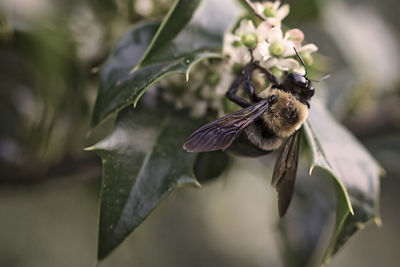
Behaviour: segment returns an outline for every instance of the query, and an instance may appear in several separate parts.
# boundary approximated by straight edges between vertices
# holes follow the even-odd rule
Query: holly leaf
[[[199,184],[194,177],[193,170],[196,154],[185,152],[182,147],[183,140],[198,126],[198,122],[190,118],[185,117],[159,104],[152,106],[148,104],[137,108],[129,107],[120,112],[117,119],[116,127],[110,135],[89,149],[95,151],[101,158],[103,166],[103,173],[100,212],[98,259],[103,259],[127,237],[175,187],[185,184]]]
[[[134,27],[125,34],[117,45],[114,51],[102,68],[100,74],[101,82],[92,117],[91,126],[95,127],[108,116],[133,103],[136,105],[140,98],[147,88],[163,77],[177,73],[184,73],[188,79],[190,68],[196,63],[207,58],[219,57],[224,33],[232,23],[240,10],[235,1],[227,0],[177,0],[156,32],[157,23],[143,23]],[[155,32],[155,35],[145,53],[143,47],[149,45],[149,39]]]
[[[103,187],[101,196],[98,259],[103,259],[143,221],[155,207],[175,186],[186,183],[198,183],[192,174],[195,155],[183,151],[182,146],[183,141],[199,124],[194,120],[185,118],[176,113],[172,119],[167,115],[172,113],[159,107],[151,109],[147,102],[142,108],[138,108],[134,116],[133,108],[128,108],[119,114],[116,128],[112,134],[91,148],[99,154],[103,162]],[[96,125],[108,115],[121,109],[133,102],[137,103],[138,98],[142,95],[145,89],[163,76],[178,72],[188,72],[190,67],[198,60],[211,56],[220,56],[217,52],[209,52],[221,46],[222,36],[235,14],[219,16],[215,15],[219,6],[225,2],[227,10],[234,5],[225,1],[217,2],[205,1],[177,1],[160,27],[158,22],[144,22],[133,27],[125,34],[108,60],[102,68],[100,73],[101,83],[91,124]],[[133,73],[131,71],[134,65],[138,65]],[[141,59],[146,50],[146,55]]]
[[[297,176],[293,199],[291,206],[286,215],[280,219],[278,224],[280,232],[280,239],[282,258],[286,266],[314,266],[312,262],[320,251],[321,241],[321,236],[325,236],[326,227],[330,220],[332,212],[335,207],[334,203],[335,199],[334,193],[331,189],[331,183],[326,179],[315,179],[320,177],[326,173],[320,172],[316,172],[311,176],[307,175],[307,171],[301,167],[306,165],[301,163]]]
[[[315,166],[320,168],[328,173],[334,182],[337,199],[336,221],[332,237],[329,245],[323,257],[323,264],[327,264],[331,258],[353,234],[363,227],[370,221],[380,222],[379,214],[380,168],[378,164],[360,143],[356,140],[354,136],[334,120],[321,103],[317,101],[313,101],[308,119],[304,125],[305,134],[312,154],[312,164],[310,170],[310,174]]]

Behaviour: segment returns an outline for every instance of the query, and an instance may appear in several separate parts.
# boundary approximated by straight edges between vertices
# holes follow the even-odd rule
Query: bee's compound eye
[[[277,101],[277,97],[274,95],[270,95],[272,96],[269,96],[267,100],[270,105],[275,104]]]
[[[298,73],[297,72],[293,72],[291,76],[291,78],[294,84],[298,86],[301,86],[302,87],[307,85],[307,79],[305,77]]]
[[[309,86],[309,88],[307,88],[306,94],[308,95],[306,96],[310,98],[314,95],[315,91],[315,90],[313,86]]]

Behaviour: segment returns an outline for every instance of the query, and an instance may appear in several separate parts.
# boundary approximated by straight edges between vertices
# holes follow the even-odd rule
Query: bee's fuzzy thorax
[[[307,106],[300,102],[296,97],[291,94],[279,89],[268,89],[260,92],[259,97],[264,99],[272,95],[276,97],[277,101],[272,105],[262,117],[264,122],[268,125],[265,125],[274,132],[278,136],[283,137],[287,137],[293,134],[297,130],[298,130],[306,119],[308,115],[308,110]]]

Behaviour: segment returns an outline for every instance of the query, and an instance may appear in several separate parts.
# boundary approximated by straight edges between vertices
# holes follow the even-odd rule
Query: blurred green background
[[[0,6],[0,266],[93,266],[96,258],[98,201],[101,175],[101,163],[95,154],[82,151],[84,147],[92,144],[107,132],[107,126],[88,137],[88,124],[98,85],[97,71],[118,39],[131,24],[145,18],[162,18],[173,1],[169,0],[83,0],[1,0]],[[399,2],[392,0],[357,0],[347,1],[299,0],[286,2],[291,4],[291,13],[286,21],[289,26],[303,29],[308,41],[318,44],[321,56],[315,60],[327,69],[332,77],[317,88],[335,117],[354,133],[377,159],[386,171],[386,175],[382,180],[381,205],[383,228],[371,225],[351,239],[329,266],[398,266],[400,221],[397,204],[400,199],[400,46],[399,37],[400,31]],[[217,181],[206,185],[201,189],[181,188],[172,194],[101,266],[282,266],[277,239],[277,220],[271,214],[276,212],[275,192],[269,189],[269,174],[259,171],[273,166],[271,161],[265,164],[265,160],[241,159],[236,161],[231,170]],[[309,185],[314,186],[311,177]]]

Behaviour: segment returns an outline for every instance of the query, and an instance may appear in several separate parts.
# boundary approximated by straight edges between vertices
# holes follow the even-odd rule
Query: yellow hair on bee
[[[274,95],[277,101],[269,107],[267,111],[262,115],[262,119],[266,126],[274,132],[277,136],[282,137],[287,137],[293,134],[297,130],[299,129],[306,119],[308,115],[308,110],[307,106],[300,102],[296,97],[291,94],[279,89],[266,89],[258,94],[259,97],[264,99],[270,96]]]

